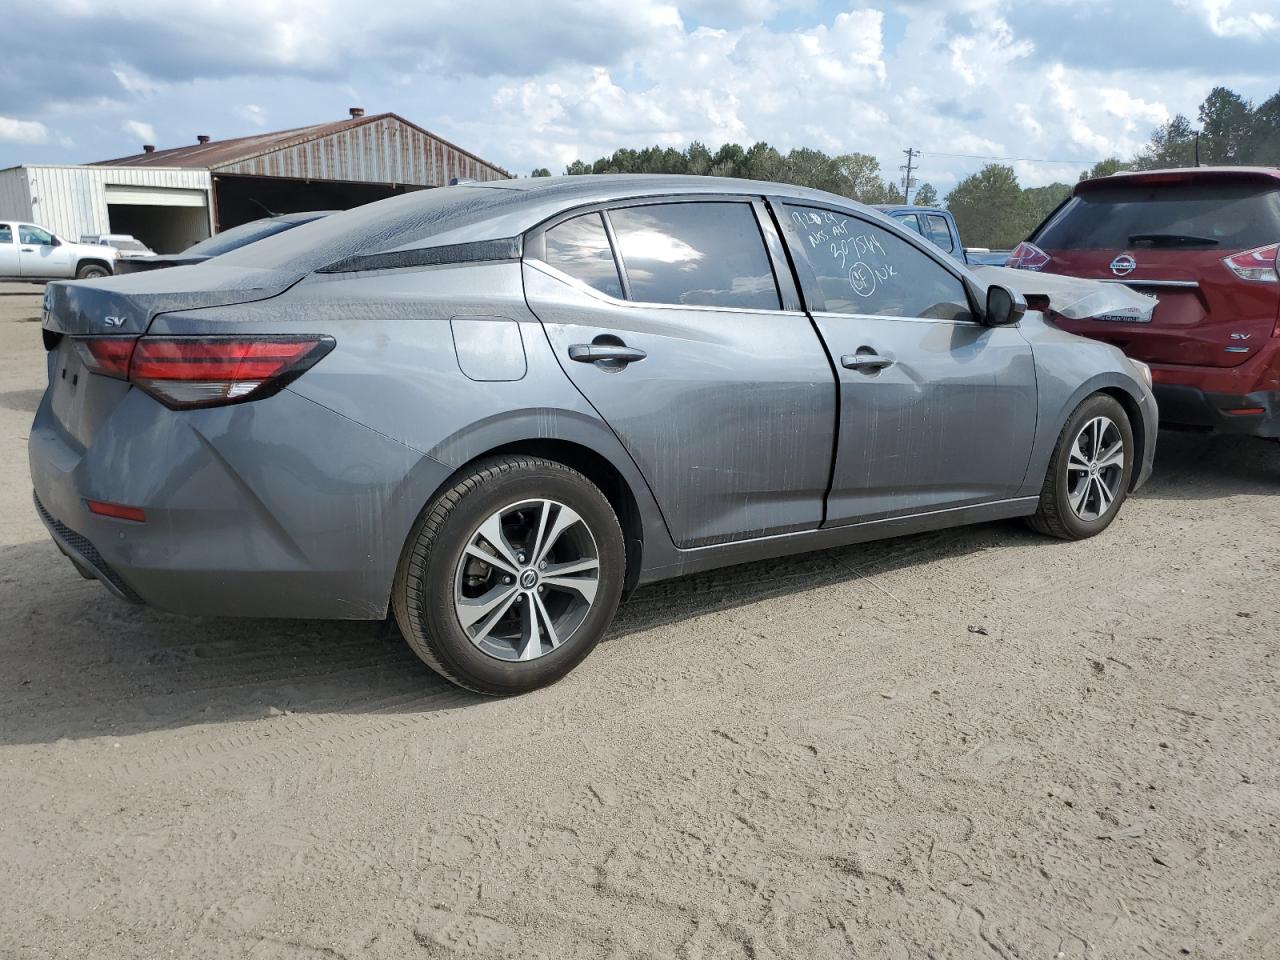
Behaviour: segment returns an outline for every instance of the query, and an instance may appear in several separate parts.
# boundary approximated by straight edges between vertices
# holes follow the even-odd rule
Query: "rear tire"
[[[524,693],[560,680],[589,654],[612,622],[621,594],[625,568],[625,545],[617,519],[605,495],[581,474],[558,462],[525,456],[504,456],[483,462],[429,504],[408,537],[392,590],[392,609],[403,636],[420,659],[451,682],[479,693],[497,696]]]
[[[1051,460],[1037,511],[1027,522],[1032,528],[1043,534],[1067,540],[1080,540],[1099,534],[1113,522],[1131,486],[1136,454],[1133,432],[1126,411],[1116,399],[1105,394],[1094,394],[1083,401],[1072,414],[1061,432]]]
[[[110,270],[99,264],[91,264],[80,265],[76,273],[76,279],[84,280],[105,278],[111,275]]]

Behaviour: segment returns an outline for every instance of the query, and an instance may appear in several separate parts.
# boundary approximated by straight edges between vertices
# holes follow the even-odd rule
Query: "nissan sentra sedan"
[[[394,619],[418,656],[453,682],[490,695],[523,692],[559,679],[590,653],[608,628],[620,600],[639,585],[725,565],[981,521],[1022,516],[1048,535],[1075,540],[1102,532],[1150,472],[1157,422],[1146,369],[1111,346],[1056,330],[1007,286],[988,282],[875,210],[823,192],[775,184],[707,178],[625,176],[519,180],[425,190],[328,217],[195,266],[49,287],[43,323],[50,381],[29,436],[36,510],[70,561],[119,597],[190,615]]]

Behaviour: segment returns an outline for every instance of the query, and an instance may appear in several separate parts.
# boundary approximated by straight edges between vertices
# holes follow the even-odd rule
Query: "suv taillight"
[[[276,392],[316,363],[334,347],[336,341],[326,336],[238,336],[230,337],[112,337],[77,339],[77,348],[87,367],[93,372],[130,381],[172,409],[187,409],[223,405],[258,399]]]
[[[1223,263],[1240,278],[1245,280],[1275,283],[1280,281],[1280,267],[1276,261],[1280,253],[1280,243],[1275,243],[1224,258]]]
[[[1024,241],[1018,244],[1011,253],[1007,265],[1012,268],[1036,271],[1042,270],[1051,260],[1050,256],[1032,243]]]

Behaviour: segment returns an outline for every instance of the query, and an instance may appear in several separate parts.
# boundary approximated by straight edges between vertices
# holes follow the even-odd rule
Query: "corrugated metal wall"
[[[0,219],[25,220],[32,220],[26,169],[23,166],[0,170]]]
[[[394,118],[384,118],[305,143],[271,152],[259,157],[217,166],[216,173],[270,176],[304,179],[340,180],[444,187],[453,177],[480,180],[507,179],[506,174],[450,145]]]
[[[68,240],[77,241],[81,235],[110,232],[105,187],[109,184],[204,191],[207,198],[211,185],[209,171],[196,169],[29,165],[25,169],[31,207],[30,219]]]

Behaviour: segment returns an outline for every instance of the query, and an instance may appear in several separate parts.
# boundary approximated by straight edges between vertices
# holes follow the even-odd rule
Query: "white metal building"
[[[67,240],[78,241],[81,235],[114,232],[146,236],[160,253],[174,253],[210,235],[213,229],[211,214],[211,177],[208,170],[152,167],[138,168],[64,165],[25,165],[0,170],[0,219],[26,220],[44,227]]]

